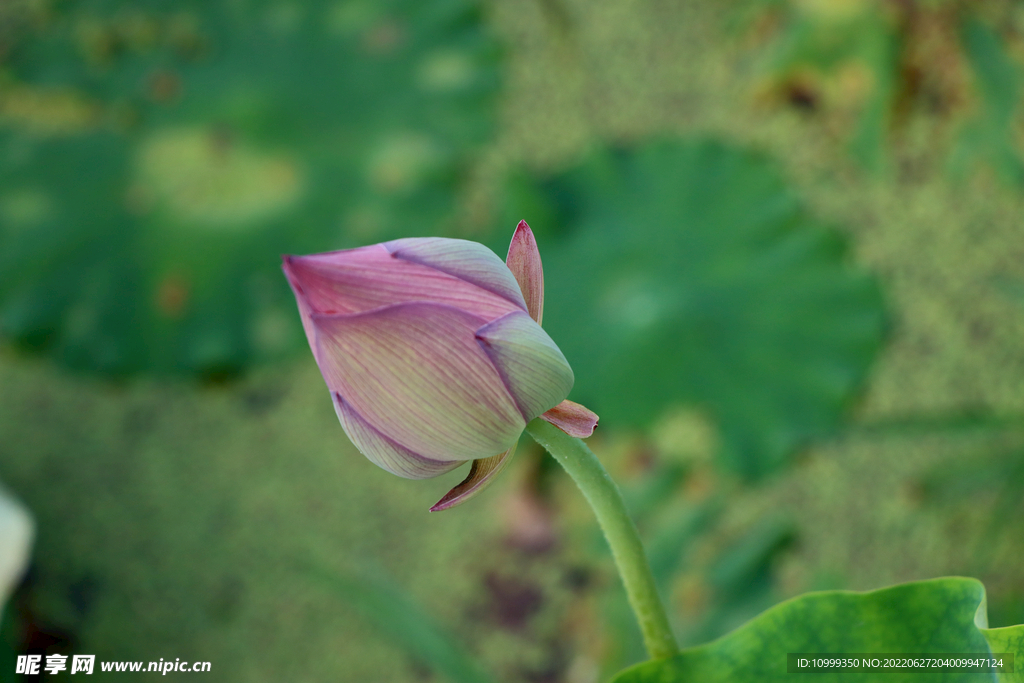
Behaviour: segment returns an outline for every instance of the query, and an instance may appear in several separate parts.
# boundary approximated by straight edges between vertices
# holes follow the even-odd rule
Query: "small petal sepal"
[[[491,483],[498,474],[503,471],[511,460],[517,448],[517,442],[508,450],[492,457],[473,461],[470,471],[465,480],[445,494],[429,511],[435,512],[445,510],[465,502],[478,494]]]
[[[599,419],[596,414],[580,404],[569,400],[563,400],[561,403],[540,415],[541,418],[570,435],[581,439],[590,437],[597,426]]]
[[[522,220],[518,225],[511,241],[506,260],[506,265],[517,281],[530,315],[538,324],[542,324],[544,296],[543,269],[538,247],[533,233],[526,221]]]

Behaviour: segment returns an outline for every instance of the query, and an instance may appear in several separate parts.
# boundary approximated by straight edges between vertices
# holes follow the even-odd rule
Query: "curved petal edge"
[[[364,420],[337,392],[331,392],[336,412],[344,430],[353,444],[365,457],[378,466],[396,475],[409,479],[425,479],[441,475],[461,465],[465,461],[441,461],[429,459],[418,455],[390,439]]]
[[[526,312],[527,307],[516,279],[497,255],[482,244],[462,239],[416,238],[405,238],[383,243],[384,248],[395,258],[422,265],[452,276],[501,297]]]
[[[317,341],[313,351],[329,389],[339,394],[365,422],[399,445],[420,456],[436,461],[473,460],[506,450],[518,438],[526,424],[499,371],[476,340],[482,319],[446,305],[427,303],[401,304],[358,315],[312,316]],[[512,313],[530,322],[525,310]]]
[[[494,365],[525,420],[528,421],[555,406],[567,396],[574,383],[574,375],[565,357],[544,330],[525,311],[511,313],[480,327],[476,332],[476,339]]]

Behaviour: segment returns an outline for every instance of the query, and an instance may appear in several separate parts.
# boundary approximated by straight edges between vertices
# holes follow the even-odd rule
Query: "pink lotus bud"
[[[517,230],[509,256],[511,264],[518,240],[532,246],[532,253],[519,254],[517,275],[485,246],[464,240],[437,238],[402,239],[366,247],[300,257],[285,256],[283,268],[294,293],[309,344],[333,398],[341,424],[354,445],[372,462],[399,476],[418,479],[440,475],[467,461],[474,461],[469,477],[433,508],[446,509],[475,495],[506,465],[527,422],[557,407],[550,421],[569,433],[590,435],[597,417],[576,403],[581,412],[560,406],[573,385],[573,373],[559,349],[530,314],[542,306],[543,284],[536,244],[524,221]],[[520,276],[531,278],[521,290]],[[530,309],[522,291],[530,291]]]

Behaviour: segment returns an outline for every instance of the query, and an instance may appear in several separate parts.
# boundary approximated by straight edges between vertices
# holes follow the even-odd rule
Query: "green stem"
[[[592,508],[612,550],[613,557],[624,584],[630,604],[638,620],[649,656],[654,659],[669,658],[679,651],[635,525],[629,516],[618,488],[593,452],[580,440],[569,435],[539,417],[526,426],[526,431],[561,464],[580,489]]]

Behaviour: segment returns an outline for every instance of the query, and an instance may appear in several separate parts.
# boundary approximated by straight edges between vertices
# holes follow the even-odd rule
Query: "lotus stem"
[[[661,600],[636,527],[626,509],[624,501],[618,488],[594,453],[580,439],[570,436],[545,420],[535,419],[526,425],[526,431],[560,463],[580,489],[593,510],[611,549],[614,560],[625,587],[629,602],[638,621],[649,656],[653,659],[670,658],[679,652],[664,606]]]

